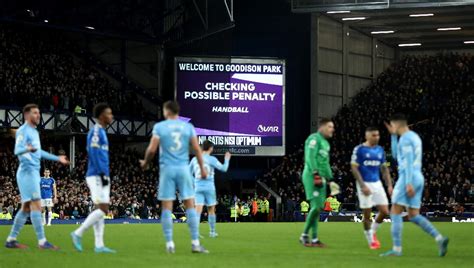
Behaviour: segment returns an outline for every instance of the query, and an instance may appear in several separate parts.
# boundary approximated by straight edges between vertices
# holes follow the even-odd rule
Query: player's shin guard
[[[163,209],[161,215],[161,223],[163,231],[164,237],[165,235],[166,242],[171,242],[173,239],[173,222],[171,210]]]
[[[12,226],[11,231],[7,239],[8,242],[16,240],[17,237],[19,233],[23,227],[26,222],[28,217],[28,213],[24,212],[23,210],[19,210],[16,215]]]
[[[199,239],[198,216],[196,210],[193,208],[188,208],[187,210],[186,208],[186,213],[188,225],[191,233],[191,238],[193,241],[197,241]]]
[[[214,214],[209,214],[208,216],[208,220],[211,234],[216,232],[216,215]]]
[[[391,219],[392,223],[391,228],[391,232],[393,244],[393,250],[399,252],[401,252],[401,245],[402,235],[403,221],[402,216],[399,214],[391,214]]]
[[[43,243],[47,241],[46,240],[44,232],[44,228],[42,222],[42,216],[40,211],[31,211],[30,215],[32,224],[34,227],[35,232],[40,245],[45,244]]]
[[[442,236],[440,234],[439,232],[432,224],[428,219],[421,215],[416,215],[416,216],[411,218],[410,221],[416,224],[422,228],[423,230],[434,238],[436,239]]]
[[[95,248],[100,248],[104,247],[104,242],[103,238],[104,234],[105,221],[103,217],[102,219],[96,222],[93,227],[94,228],[95,244]]]

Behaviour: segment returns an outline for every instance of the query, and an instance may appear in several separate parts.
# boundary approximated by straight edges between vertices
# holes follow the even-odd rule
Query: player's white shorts
[[[371,208],[378,205],[388,205],[388,201],[387,196],[381,181],[376,181],[378,182],[365,182],[365,183],[370,190],[372,194],[368,196],[364,195],[358,183],[356,183],[357,192],[359,201],[359,205],[361,209],[366,209]]]
[[[111,182],[109,177],[106,177],[109,181],[108,185],[104,186],[103,187],[102,182],[100,176],[88,176],[90,177],[86,177],[86,181],[89,188],[92,200],[95,204],[106,204],[110,203],[110,186]]]
[[[54,205],[53,200],[50,198],[46,199],[41,199],[41,207],[53,207]]]

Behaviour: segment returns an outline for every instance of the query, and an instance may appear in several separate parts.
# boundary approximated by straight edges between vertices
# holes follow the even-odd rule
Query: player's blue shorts
[[[183,166],[163,167],[163,165],[160,169],[160,175],[158,193],[158,200],[166,201],[175,200],[176,198],[176,192],[178,189],[181,200],[185,200],[190,199],[194,197],[193,180],[191,173],[188,166]]]
[[[196,187],[195,196],[195,203],[196,205],[209,206],[214,206],[217,204],[216,193],[215,187]]]
[[[406,183],[404,178],[400,178],[395,185],[394,190],[392,196],[392,204],[396,204],[407,207],[412,208],[420,208],[424,185],[424,178],[422,174],[414,174],[413,177],[412,184],[414,188],[415,194],[412,198],[408,197],[406,191]]]
[[[16,174],[17,182],[20,193],[22,203],[30,201],[35,201],[41,199],[40,174],[39,170],[37,171],[33,171],[27,170],[27,171],[19,169]]]

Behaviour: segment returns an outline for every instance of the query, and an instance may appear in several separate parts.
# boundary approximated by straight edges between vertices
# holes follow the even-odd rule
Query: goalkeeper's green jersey
[[[324,137],[321,133],[317,132],[312,134],[306,139],[305,144],[304,150],[305,166],[305,171],[313,174],[316,170],[319,174],[319,175],[327,179],[332,179],[333,177],[330,164],[330,154],[329,156],[330,149],[330,145],[328,141]]]

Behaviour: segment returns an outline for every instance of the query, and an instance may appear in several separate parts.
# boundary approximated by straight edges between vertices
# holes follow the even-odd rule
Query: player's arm
[[[313,137],[308,138],[307,145],[306,143],[304,154],[305,152],[305,162],[308,166],[310,170],[313,174],[318,172],[318,166],[316,158],[317,158],[317,153],[319,145],[317,141],[317,138],[313,136]]]
[[[403,161],[402,165],[406,168],[402,169],[404,170],[404,174],[406,189],[408,196],[410,197],[414,196],[414,191],[412,183],[413,179],[414,159],[414,155],[415,153],[412,145],[405,141],[402,145],[402,157]]]
[[[395,132],[395,130],[391,125],[391,124],[386,122],[384,123],[388,131],[391,135],[391,149],[392,157],[393,159],[397,159],[397,154],[398,140],[398,136]]]
[[[385,152],[384,151],[383,156],[382,163],[380,167],[381,173],[384,180],[387,186],[388,192],[391,197],[393,190],[393,188],[392,179],[390,174],[390,170],[388,164],[388,162],[386,162]]]
[[[351,171],[357,182],[361,188],[362,192],[367,196],[371,194],[370,190],[365,183],[359,170],[360,161],[360,157],[358,157],[358,151],[359,147],[358,146],[354,148],[353,153],[351,157]]]
[[[66,156],[63,155],[59,156],[55,155],[43,150],[40,151],[41,155],[41,158],[44,159],[51,161],[60,162],[61,164],[68,165],[69,163],[69,161]]]
[[[26,138],[23,133],[17,133],[15,144],[14,153],[17,156],[24,154],[25,153],[34,152],[38,149],[32,147],[31,145],[26,142]]]
[[[145,169],[149,166],[148,165],[152,160],[154,156],[155,156],[160,143],[160,139],[158,135],[154,134],[151,138],[148,146],[145,152],[144,159],[142,160],[140,160],[140,166],[143,168],[141,169]]]
[[[207,171],[204,167],[204,163],[202,155],[202,152],[198,142],[197,136],[195,135],[194,134],[191,138],[190,142],[191,144],[191,148],[193,149],[201,171],[201,178],[207,178]]]
[[[54,193],[53,198],[53,202],[56,203],[57,203],[57,189],[55,180],[53,180],[53,195]]]
[[[213,167],[222,172],[227,172],[229,166],[231,155],[228,151],[225,155],[224,163],[223,164],[218,161],[217,158],[214,158]]]

